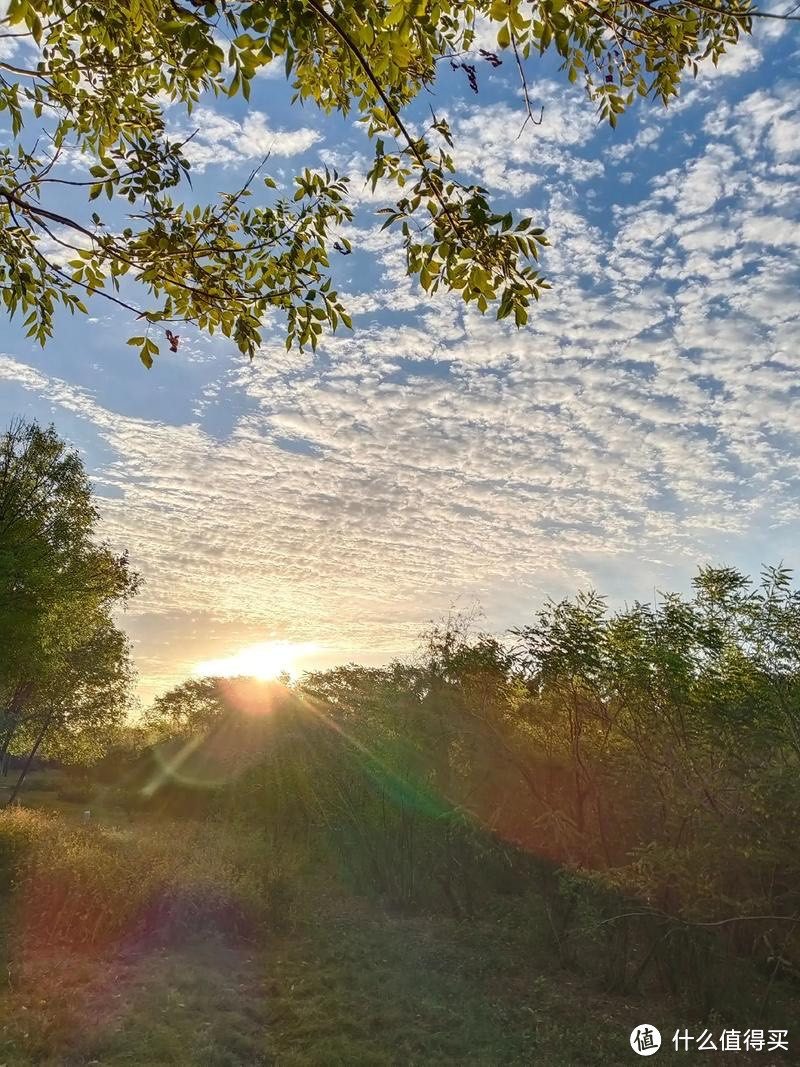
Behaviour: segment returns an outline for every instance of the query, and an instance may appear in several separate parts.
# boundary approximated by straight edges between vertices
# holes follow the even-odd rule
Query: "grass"
[[[509,915],[501,913],[468,923],[429,918],[393,916],[365,902],[310,888],[301,910],[304,920],[294,932],[277,943],[270,959],[267,1042],[273,1063],[294,1067],[358,1064],[384,1065],[407,1064],[540,1065],[544,1067],[585,1067],[639,1062],[628,1045],[632,1027],[647,1020],[659,1026],[664,1044],[658,1054],[658,1063],[688,1064],[695,1058],[674,1051],[669,1043],[678,1026],[699,1034],[704,1026],[699,1021],[676,1017],[670,1009],[633,998],[602,994],[578,976],[555,967],[547,950],[519,937]],[[732,1053],[737,1064],[764,1063],[756,1054]],[[716,1054],[712,1062],[726,1063],[726,1054]]]
[[[257,949],[263,925],[274,911],[271,889],[282,869],[277,859],[265,868],[263,844],[257,837],[242,838],[219,826],[152,820],[133,825],[110,826],[80,821],[80,805],[68,817],[22,808],[0,814],[0,845],[7,884],[2,907],[6,984],[0,996],[0,1063],[10,1066],[80,1064],[245,1064],[265,1062],[263,979]]]
[[[66,799],[77,786],[60,770],[38,770],[27,774],[19,795],[19,803],[26,808],[82,821],[86,810],[91,811],[91,820],[100,822],[106,825],[117,825],[120,820],[127,821],[117,805],[109,802],[114,792],[106,787],[95,787],[91,789],[88,799],[79,801]],[[4,778],[0,776],[0,808],[4,807],[16,783],[19,772],[13,770]]]
[[[7,1067],[61,1067],[135,1065],[202,1067],[427,1064],[535,1064],[544,1067],[587,1067],[638,1062],[628,1044],[631,1028],[645,1020],[658,1025],[664,1042],[656,1062],[688,1064],[706,1059],[673,1051],[669,1040],[677,1026],[698,1034],[705,1024],[648,1000],[604,994],[578,973],[558,966],[533,902],[498,902],[494,910],[466,923],[444,917],[402,916],[344,889],[328,871],[310,864],[302,874],[273,846],[227,828],[152,820],[114,826],[80,824],[81,805],[74,805],[71,818],[23,810],[0,815],[0,837],[9,863],[24,844],[28,851],[0,912],[6,927],[5,987],[0,994],[0,1065]],[[241,928],[195,890],[223,883],[228,897],[256,916],[251,926]],[[162,897],[167,885],[169,902],[181,905],[148,924],[138,920],[154,892]],[[58,896],[58,914],[36,888],[45,870],[72,894]],[[713,1063],[775,1064],[774,1056],[712,1053]],[[111,915],[105,925],[92,921],[100,908]]]
[[[35,953],[17,966],[11,985],[0,1000],[0,1061],[11,1067],[101,1064],[162,1064],[222,1066],[266,1062],[263,1053],[263,1005],[262,986],[252,952],[228,944],[223,938],[213,935],[188,945],[152,949],[146,954],[89,954],[63,950],[57,953]]]

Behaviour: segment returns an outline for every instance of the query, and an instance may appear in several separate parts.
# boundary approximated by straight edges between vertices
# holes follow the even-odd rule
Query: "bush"
[[[29,774],[24,780],[22,788],[22,793],[35,792],[48,792],[58,789],[62,780],[60,776],[54,776],[51,774],[34,773],[36,774]]]
[[[59,789],[57,795],[58,799],[65,802],[79,804],[89,803],[94,797],[94,791],[88,786],[72,785],[66,785]]]

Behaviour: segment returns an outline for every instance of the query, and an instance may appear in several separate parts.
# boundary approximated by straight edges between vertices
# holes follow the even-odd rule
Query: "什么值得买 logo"
[[[638,1055],[645,1056],[649,1056],[655,1053],[660,1048],[661,1042],[661,1036],[659,1030],[651,1024],[644,1023],[635,1027],[631,1033],[630,1040],[631,1047]]]

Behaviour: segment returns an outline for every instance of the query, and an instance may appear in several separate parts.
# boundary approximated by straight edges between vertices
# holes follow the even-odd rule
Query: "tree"
[[[213,677],[202,677],[184,681],[156,698],[143,717],[143,725],[154,741],[176,738],[186,739],[205,732],[218,725],[230,714],[230,703],[226,695],[226,686],[230,680]]]
[[[33,49],[24,65],[0,59],[0,107],[10,119],[14,142],[0,152],[0,280],[6,310],[23,316],[29,333],[43,344],[53,331],[55,307],[86,312],[85,298],[100,294],[130,310],[149,326],[131,340],[148,368],[160,349],[150,327],[190,323],[210,333],[220,331],[251,357],[259,346],[265,320],[276,311],[285,316],[287,345],[316,345],[324,327],[351,323],[332,283],[329,256],[351,250],[339,231],[352,215],[345,201],[347,179],[331,171],[301,173],[285,196],[259,167],[243,186],[208,204],[183,202],[176,192],[190,176],[184,144],[169,132],[165,106],[177,103],[190,111],[204,93],[248,98],[254,76],[270,63],[283,67],[298,103],[312,102],[325,112],[356,110],[375,146],[368,181],[394,183],[400,195],[380,211],[402,232],[408,269],[428,292],[449,288],[484,313],[489,307],[523,325],[530,302],[547,285],[535,266],[546,235],[530,220],[494,211],[483,188],[459,180],[449,150],[453,142],[446,121],[433,115],[427,129],[403,116],[408,105],[436,80],[440,67],[462,69],[477,92],[476,63],[507,64],[521,76],[527,121],[535,121],[523,64],[533,55],[556,50],[570,81],[583,80],[602,117],[612,124],[638,93],[667,102],[676,94],[683,74],[708,57],[714,61],[752,27],[749,0],[535,0],[283,0],[279,3],[259,0],[10,0],[0,23],[0,40],[15,38]],[[496,52],[475,49],[476,25],[486,19],[496,37]],[[136,208],[121,227],[113,225],[115,204]],[[113,202],[110,218],[99,211],[103,197]],[[174,351],[180,338],[168,328],[164,336]],[[47,249],[55,246],[67,257],[66,266]],[[60,206],[66,188],[74,215]]]
[[[59,728],[62,746],[70,731],[118,718],[130,679],[127,640],[111,620],[111,612],[137,590],[139,578],[130,568],[126,556],[116,554],[97,538],[98,515],[80,457],[59,438],[55,430],[17,419],[0,440],[0,707],[3,713],[0,758],[17,746],[41,745],[49,728]]]
[[[98,760],[115,741],[124,725],[132,676],[128,637],[107,618],[102,621],[83,645],[63,652],[45,678],[41,678],[36,688],[32,711],[19,719],[14,736],[14,746],[19,751],[28,750],[28,756],[9,798],[9,805],[16,798],[36,754],[68,764],[87,766]]]
[[[714,916],[734,901],[756,901],[764,914],[780,912],[788,876],[782,866],[797,864],[796,850],[786,849],[786,837],[800,802],[797,779],[800,666],[797,649],[800,597],[786,568],[766,568],[758,584],[729,567],[705,567],[697,575],[691,600],[669,593],[654,605],[638,603],[610,615],[596,593],[545,606],[534,623],[518,630],[520,664],[526,672],[530,691],[529,742],[564,770],[559,789],[548,802],[566,819],[562,853],[590,866],[613,867],[628,857],[628,867],[616,870],[619,883],[674,913],[683,907]],[[781,872],[770,881],[761,864]]]

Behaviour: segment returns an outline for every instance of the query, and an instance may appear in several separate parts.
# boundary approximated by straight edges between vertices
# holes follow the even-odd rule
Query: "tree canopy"
[[[397,195],[381,209],[387,226],[401,229],[409,269],[427,292],[448,288],[479,308],[525,324],[530,303],[547,284],[536,266],[546,236],[535,220],[493,210],[485,189],[459,179],[450,152],[452,137],[446,121],[434,114],[425,128],[403,116],[409,104],[445,70],[463,68],[470,86],[477,88],[476,64],[503,65],[521,80],[527,121],[535,121],[524,69],[529,57],[555,51],[570,82],[583,82],[601,117],[612,124],[638,94],[668,102],[700,61],[716,59],[752,27],[749,0],[467,0],[258,0],[82,0],[10,0],[0,23],[0,42],[13,38],[29,45],[24,66],[0,59],[0,106],[12,126],[12,142],[0,151],[0,285],[7,312],[22,315],[29,334],[44,344],[53,332],[56,306],[85,313],[87,298],[102,294],[133,312],[145,326],[130,340],[148,368],[162,344],[177,349],[176,322],[231,337],[244,354],[255,354],[265,325],[276,314],[285,320],[286,344],[316,345],[324,329],[351,322],[333,283],[330,257],[351,251],[341,229],[351,217],[345,175],[303,170],[286,192],[260,167],[241,188],[223,192],[214,203],[192,203],[185,141],[171,131],[165,108],[177,104],[190,111],[205,93],[248,98],[254,77],[269,64],[281,65],[298,103],[313,103],[325,112],[357,113],[375,147],[367,180],[397,186]],[[477,48],[476,32],[488,28],[495,50]]]
[[[156,698],[151,707],[147,709],[142,721],[144,727],[155,740],[178,737],[183,738],[209,730],[224,719],[229,709],[222,680],[214,677],[189,678]]]
[[[0,752],[42,744],[46,733],[62,750],[68,734],[86,750],[88,734],[99,732],[122,716],[131,675],[128,641],[112,620],[112,611],[136,591],[138,580],[125,555],[116,554],[97,537],[99,517],[80,457],[63,442],[54,430],[18,419],[0,439]]]

